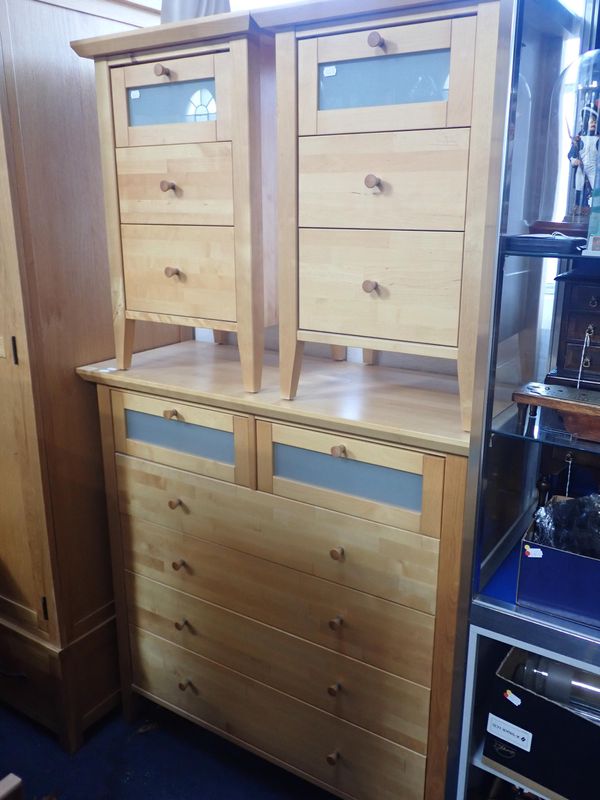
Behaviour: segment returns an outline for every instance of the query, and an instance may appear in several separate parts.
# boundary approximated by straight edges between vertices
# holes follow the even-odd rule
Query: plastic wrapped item
[[[533,542],[584,556],[600,559],[600,494],[596,493],[577,498],[563,498],[555,497],[546,505],[538,510],[535,515],[535,525],[531,538]]]

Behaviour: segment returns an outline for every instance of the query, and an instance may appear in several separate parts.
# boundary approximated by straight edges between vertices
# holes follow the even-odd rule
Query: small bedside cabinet
[[[72,45],[79,55],[95,59],[117,361],[121,370],[131,367],[134,322],[140,320],[214,329],[217,343],[225,332],[237,333],[244,389],[251,392],[260,390],[264,328],[276,323],[273,245],[263,241],[263,229],[268,236],[275,226],[262,224],[272,207],[270,168],[273,145],[269,122],[274,125],[274,99],[270,95],[274,65],[272,38],[258,34],[248,14],[227,14],[147,29],[131,34],[76,42]],[[261,167],[261,147],[266,152],[264,171]]]

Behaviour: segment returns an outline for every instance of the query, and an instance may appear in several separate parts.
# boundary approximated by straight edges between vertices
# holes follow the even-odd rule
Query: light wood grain
[[[265,686],[242,675],[151,635],[138,630],[133,645],[137,685],[238,738],[299,768],[307,773],[363,800],[392,800],[401,796],[405,800],[415,800],[422,797],[425,759],[420,755]],[[337,749],[341,757],[334,767],[328,766],[326,756]],[[190,681],[187,691],[181,692],[178,685]]]
[[[435,611],[438,542],[434,539],[370,522],[291,500],[248,491],[155,464],[118,456],[120,504],[123,513],[177,530],[192,536],[273,562],[430,613]],[[167,502],[174,497],[182,502],[181,508],[171,509]],[[333,559],[330,551],[342,547],[343,559]]]
[[[127,320],[134,320],[145,321],[153,323],[160,323],[164,325],[175,325],[214,329],[217,325],[223,331],[237,331],[237,323],[216,319],[207,319],[199,317],[192,317],[170,314],[164,314],[153,312],[127,310],[125,315]]]
[[[319,62],[318,51],[318,38],[311,38],[297,43],[298,97],[298,136],[317,135],[318,99],[319,80],[318,69]]]
[[[173,225],[121,225],[123,264],[127,309],[179,316],[206,318],[236,322],[234,235],[232,228]],[[168,278],[164,270],[169,268],[181,271],[176,275]]]
[[[390,352],[404,353],[411,355],[457,360],[458,356],[458,351],[456,347],[450,347],[443,345],[435,345],[424,343],[360,336],[345,334],[316,331],[299,330],[296,337],[302,342],[312,342],[337,346],[344,346],[375,349],[380,349]]]
[[[234,480],[236,484],[256,489],[257,480],[256,432],[254,419],[235,415],[233,419],[234,431],[235,467]]]
[[[123,544],[127,568],[142,575],[333,650],[428,687],[431,673],[434,619],[431,615],[311,576],[283,566],[128,516],[122,516]],[[328,623],[339,615],[344,619],[338,630],[333,630]],[[186,563],[181,569],[174,570],[171,565],[181,559]]]
[[[192,225],[233,225],[233,201],[231,144],[223,142],[122,148],[116,150],[120,210],[122,223]],[[175,183],[176,190],[161,191],[160,184],[164,180]]]
[[[464,226],[469,131],[465,129],[330,136],[304,137],[299,140],[299,223],[301,227],[437,230],[462,230]],[[367,174],[374,174],[382,180],[382,189],[368,189],[363,182]]]
[[[256,427],[257,455],[257,487],[259,491],[273,493],[273,455],[272,432],[272,424],[264,420],[256,420]]]
[[[472,101],[474,72],[475,40],[477,21],[475,16],[452,19],[450,66],[449,89],[447,115],[447,127],[454,127],[469,126],[471,122]]]
[[[299,254],[299,324],[302,329],[385,339],[391,338],[453,347],[457,346],[462,265],[463,236],[459,233],[405,231],[331,230],[304,229],[300,231]],[[375,290],[369,293],[364,291],[363,284],[367,279],[377,284]]]
[[[318,38],[318,54],[319,62],[334,62],[348,60],[378,58],[392,55],[449,49],[451,44],[451,21],[443,20],[405,26],[402,25],[380,29],[375,20],[372,30],[379,32],[384,42],[384,47],[371,47],[368,42],[369,31],[354,32]]]
[[[270,627],[142,577],[127,573],[130,623],[192,651],[289,694],[337,716],[421,753],[426,752],[429,691],[425,688]],[[340,688],[335,696],[328,692],[328,688],[340,683]],[[184,619],[188,621],[180,631],[174,626]]]
[[[232,72],[232,62],[231,55],[228,51],[214,54],[215,90],[217,105],[217,117],[216,122],[217,140],[222,141],[229,141],[232,137],[232,114],[231,99],[233,95],[232,84],[233,79]]]

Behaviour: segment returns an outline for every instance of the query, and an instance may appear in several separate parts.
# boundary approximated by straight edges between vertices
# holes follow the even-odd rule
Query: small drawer
[[[272,423],[260,420],[257,424],[258,476],[258,489],[300,501],[436,537],[440,535],[445,458],[338,434]]]
[[[115,137],[116,147],[202,142],[231,139],[231,58],[228,52],[180,58],[166,58],[152,62],[113,68],[111,74]]]
[[[135,224],[155,224],[233,226],[233,199],[231,143],[213,143],[127,148],[120,148],[116,152],[118,187],[121,222]]]
[[[577,284],[572,289],[566,304],[567,308],[575,310],[584,310],[600,312],[600,284],[595,284],[585,285]]]
[[[181,710],[241,743],[248,745],[358,800],[423,800],[426,757],[373,734],[148,633],[131,628],[131,645],[135,686],[152,697]]]
[[[198,318],[204,320],[227,321],[236,322],[234,238],[234,229],[230,227],[165,226],[159,225],[122,225],[121,230],[125,290],[128,310],[141,311]]]
[[[582,375],[582,381],[592,376],[596,379],[600,374],[600,347],[591,347],[587,348],[582,361],[582,344],[567,344],[564,361],[564,369],[573,373],[578,374],[581,365]]]
[[[123,553],[126,568],[141,575],[332,650],[426,687],[430,687],[432,660],[434,623],[433,616],[254,557],[183,534],[159,524],[154,524],[129,515],[126,506],[122,508]],[[120,486],[127,477],[123,475],[123,456],[117,458]]]
[[[376,28],[305,39],[298,43],[299,129],[301,135],[417,129],[430,129],[470,125],[476,21],[474,16]]]
[[[250,486],[255,484],[255,453],[250,418],[166,399],[118,391],[111,392],[116,451],[134,456],[196,472],[223,480]]]
[[[308,137],[299,139],[299,226],[309,228],[330,228],[459,231],[464,230],[469,141],[469,129]],[[415,202],[416,198],[427,198],[427,204]]]
[[[392,675],[217,606],[134,574],[126,573],[130,623],[223,665],[418,752],[426,754],[430,690]]]
[[[587,313],[579,314],[570,313],[568,317],[567,326],[567,339],[572,341],[575,340],[584,341],[588,329],[590,333],[590,342],[595,345],[600,345],[600,314]]]
[[[384,231],[301,229],[299,239],[299,323],[301,329],[378,338],[453,346],[457,347],[462,273],[463,234],[451,232]]]

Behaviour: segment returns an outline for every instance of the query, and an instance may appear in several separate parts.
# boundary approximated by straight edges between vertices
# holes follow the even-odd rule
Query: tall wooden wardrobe
[[[109,33],[159,22],[157,15],[135,4],[98,0],[0,0],[0,128],[0,530],[0,697],[59,733],[66,747],[76,748],[83,730],[118,700],[118,682],[113,606],[98,420],[94,389],[76,378],[75,366],[114,354],[112,319],[103,212],[93,66],[75,55],[69,47],[70,39]],[[180,340],[179,329],[163,327],[138,331],[138,349]]]

